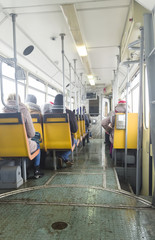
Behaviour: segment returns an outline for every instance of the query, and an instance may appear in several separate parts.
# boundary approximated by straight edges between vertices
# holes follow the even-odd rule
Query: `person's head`
[[[42,114],[51,113],[52,111],[52,105],[49,103],[45,103],[42,108]]]
[[[57,94],[54,101],[54,105],[58,105],[58,106],[62,105],[63,107],[63,95],[61,94]]]
[[[37,104],[37,99],[34,95],[30,94],[28,94],[26,98],[26,102],[30,102],[36,104]]]
[[[13,94],[9,94],[7,100],[8,101],[12,101],[16,100],[16,94],[14,92]],[[21,99],[19,95],[18,94],[18,99],[19,103],[21,103]]]
[[[61,94],[57,94],[54,101],[53,108],[53,113],[62,113],[63,111],[63,95]]]
[[[119,99],[118,102],[118,104],[126,104],[126,101],[125,100]]]
[[[126,111],[126,101],[120,99],[119,98],[118,103],[115,108],[115,112],[118,113],[125,113]]]

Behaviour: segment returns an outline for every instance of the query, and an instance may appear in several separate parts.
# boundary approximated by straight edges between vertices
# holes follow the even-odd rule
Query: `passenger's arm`
[[[28,110],[27,112],[26,110],[25,115],[25,119],[26,121],[25,122],[26,130],[28,138],[31,138],[35,136],[35,131],[32,120],[31,116]]]

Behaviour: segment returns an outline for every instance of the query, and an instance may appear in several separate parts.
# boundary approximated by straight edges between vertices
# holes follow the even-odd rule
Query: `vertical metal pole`
[[[80,106],[82,106],[81,101],[82,103],[82,79],[83,73],[80,73],[81,78],[80,89]]]
[[[78,60],[74,59],[73,62],[74,60],[74,73],[75,87],[75,93],[74,91],[75,95],[75,113],[77,109],[77,101],[76,88],[76,84],[77,86],[76,81],[76,61]]]
[[[25,183],[27,180],[26,166],[26,158],[22,158],[22,176]]]
[[[100,99],[101,107],[101,112],[100,110],[101,114],[100,119],[102,123],[103,110],[103,96],[104,95],[100,94],[101,100]],[[100,125],[101,133],[100,131],[101,136],[100,136],[102,140],[102,127],[100,123]]]
[[[141,33],[141,37],[140,52],[140,73],[139,90],[139,101],[138,118],[138,125],[137,142],[137,158],[136,175],[136,195],[139,195],[140,191],[141,181],[141,160],[142,142],[142,117],[143,105],[143,101],[142,92],[143,94],[142,87],[143,69],[143,62],[144,44],[144,31],[142,26],[140,29]]]
[[[65,34],[63,33],[61,33],[60,36],[61,36],[62,46],[62,66],[63,80],[63,113],[65,113],[65,79],[64,64],[64,38]]]
[[[150,113],[150,129],[151,135],[152,147],[154,163],[154,187],[152,199],[152,203],[155,207],[155,83],[154,79],[155,75],[155,55],[152,51],[154,50],[155,46],[155,37],[154,35],[155,31],[155,27],[153,24],[152,18],[152,14],[150,13],[144,15],[144,34],[145,42],[144,40],[145,48],[145,55],[147,70],[148,81],[149,93]],[[155,7],[154,10],[155,12]]]
[[[1,96],[1,100],[3,104],[4,95],[3,90],[3,85],[2,72],[2,61],[0,61],[0,82]]]
[[[126,92],[126,107],[125,122],[125,127],[126,125],[125,132],[125,159],[124,168],[125,180],[127,180],[127,143],[128,127],[128,95],[129,79],[129,64],[127,67],[127,77]]]
[[[78,87],[79,85],[78,92],[78,104],[79,108],[83,107],[81,105],[81,99],[80,101],[81,97],[81,93],[80,95],[81,89],[81,84],[79,78],[78,79]]]
[[[71,94],[72,96],[71,91],[71,86],[72,88],[71,84],[72,85],[71,72],[71,63],[69,63],[69,71],[70,85],[70,111],[71,109]]]
[[[17,59],[16,44],[16,16],[18,15],[14,14],[11,14],[12,18],[13,28],[13,41],[14,55],[14,59],[15,75],[15,82],[16,86],[15,84],[16,90],[16,103],[18,111],[19,113],[19,102],[18,93],[18,89],[17,74]]]

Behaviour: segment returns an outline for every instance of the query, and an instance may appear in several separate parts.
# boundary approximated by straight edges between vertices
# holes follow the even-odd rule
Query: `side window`
[[[133,113],[138,113],[139,101],[139,86],[137,86],[137,87],[133,89],[132,94],[132,107]]]
[[[41,106],[45,103],[45,84],[31,76],[29,76],[29,82],[28,93],[31,94],[35,95],[37,99],[37,104]]]
[[[140,75],[139,72],[133,80],[131,84],[131,90],[132,106],[132,112],[134,113],[138,113],[139,103],[139,81]]]

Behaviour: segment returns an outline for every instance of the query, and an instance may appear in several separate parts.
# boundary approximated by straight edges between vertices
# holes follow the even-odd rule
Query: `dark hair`
[[[63,95],[62,94],[58,94],[58,96],[57,94],[54,101],[54,105],[62,105],[63,107]]]

